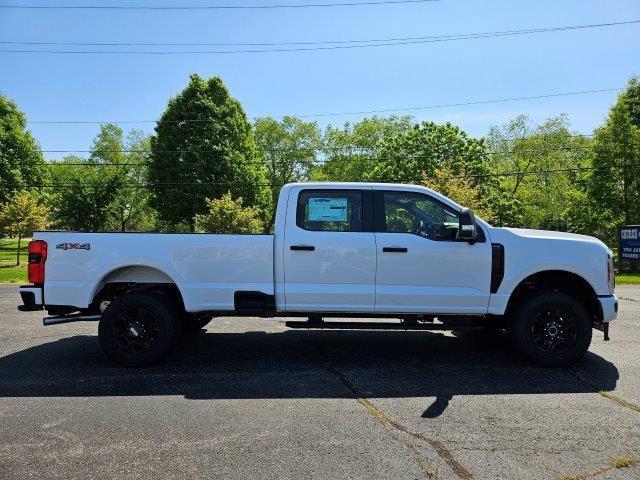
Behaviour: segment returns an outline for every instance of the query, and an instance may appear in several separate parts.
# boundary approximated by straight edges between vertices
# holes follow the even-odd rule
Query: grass
[[[616,275],[616,284],[640,284],[640,275],[628,274],[618,274],[620,275]]]
[[[0,238],[0,267],[11,266],[15,266],[16,260],[16,255],[18,242],[17,238]],[[25,264],[26,265],[28,257],[27,249],[27,245],[30,239],[22,239],[21,244],[21,256],[20,254],[21,265]]]
[[[7,266],[0,266],[0,283],[14,283],[27,284],[27,271],[26,266],[15,267]]]
[[[590,473],[582,475],[565,475],[556,477],[556,480],[586,480],[589,478],[596,478],[608,472],[613,469],[620,469],[634,467],[637,463],[636,458],[630,454],[619,454],[612,458],[610,465],[604,467]]]
[[[636,465],[637,461],[633,455],[627,454],[620,454],[612,459],[612,466],[617,469],[628,468]]]
[[[22,239],[21,244],[20,267],[15,266],[16,260],[17,245],[18,243],[17,238],[0,238],[0,283],[27,283],[27,271],[26,267],[28,259],[27,245],[30,239]]]

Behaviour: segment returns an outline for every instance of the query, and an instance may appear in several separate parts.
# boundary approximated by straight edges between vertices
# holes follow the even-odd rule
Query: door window
[[[426,195],[417,193],[397,192],[384,192],[384,205],[385,231],[393,233],[409,233],[421,236],[428,239],[438,241],[456,241],[459,225],[458,212],[442,203]]]
[[[307,190],[301,192],[298,198],[296,221],[298,227],[306,230],[315,231],[358,232],[363,231],[363,222],[362,193],[358,190]]]

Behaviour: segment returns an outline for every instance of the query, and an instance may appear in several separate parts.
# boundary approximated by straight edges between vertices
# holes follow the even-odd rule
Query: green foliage
[[[596,130],[593,145],[592,165],[593,170],[589,176],[587,184],[589,200],[596,212],[593,233],[597,235],[611,246],[616,244],[616,227],[623,224],[640,224],[640,127],[635,125],[628,99],[628,91],[620,95],[617,102],[612,108],[604,125]]]
[[[136,186],[146,184],[147,171],[150,154],[150,138],[139,131],[131,131],[125,142],[122,131],[119,127],[112,125],[104,125],[94,143],[90,160],[108,166],[101,167],[103,172],[117,180],[117,189],[108,209],[108,215],[105,221],[105,230],[124,231],[147,231],[155,229],[155,212],[149,205],[150,194],[147,188],[136,188]]]
[[[90,231],[99,231],[105,229],[110,213],[110,204],[114,200],[118,186],[118,179],[113,173],[103,167],[83,166],[94,162],[75,156],[67,156],[56,165],[50,169],[50,182],[55,186],[48,200],[52,208],[52,220],[55,228],[65,230]]]
[[[491,221],[493,217],[492,203],[488,201],[492,190],[497,185],[489,175],[490,170],[483,139],[471,138],[458,127],[450,124],[437,124],[433,122],[422,122],[403,132],[385,140],[382,145],[380,159],[366,176],[371,181],[391,181],[395,182],[428,185],[464,205],[472,208],[478,212],[479,216]]]
[[[48,223],[49,208],[43,205],[39,205],[35,196],[25,191],[17,194],[5,203],[0,206],[0,235],[18,237],[16,256],[16,265],[20,265],[20,258],[21,240],[23,237],[30,236],[34,231],[41,230],[47,227]]]
[[[152,194],[152,204],[157,210],[162,221],[168,225],[188,224],[192,231],[194,215],[206,213],[207,207],[206,198],[220,198],[228,189],[236,196],[242,196],[249,205],[265,207],[269,200],[269,191],[265,185],[266,181],[264,167],[260,164],[251,128],[241,104],[230,96],[220,77],[213,77],[206,80],[194,74],[186,88],[169,102],[155,129],[156,133],[151,142],[152,155],[149,170],[149,181]],[[196,121],[185,122],[185,118]],[[181,188],[182,183],[190,185]]]
[[[482,139],[473,139],[458,127],[449,123],[441,124],[425,121],[401,134],[385,140],[381,150],[381,161],[376,164],[371,175],[372,180],[414,183],[422,183],[431,179],[435,176],[436,170],[445,168],[454,175],[478,176],[488,174],[489,168],[486,159],[484,143]],[[481,184],[474,180],[475,185]]]
[[[135,188],[140,184],[144,185],[149,154],[149,139],[139,132],[133,131],[125,142],[123,132],[117,125],[107,124],[101,126],[100,131],[94,140],[89,159],[85,159],[75,156],[68,156],[56,165],[51,167],[50,180],[56,187],[48,200],[53,208],[53,220],[57,228],[70,230],[93,231],[103,230],[112,231],[150,230],[154,228],[155,213],[149,206],[148,201],[150,194],[146,188]]]
[[[194,220],[196,230],[201,232],[222,233],[261,233],[263,229],[263,225],[260,216],[260,210],[256,207],[243,207],[243,199],[239,198],[235,200],[232,197],[230,192],[226,192],[220,199],[206,199],[208,210],[206,214],[196,214]]]
[[[311,177],[316,180],[325,181],[366,181],[366,177],[375,167],[381,158],[383,144],[392,138],[403,134],[411,129],[414,120],[409,116],[380,118],[374,116],[355,123],[346,122],[341,128],[328,126],[324,134],[323,143],[324,164],[313,171]]]
[[[640,285],[640,275],[634,275],[630,274],[628,275],[616,275],[616,283],[617,285],[622,284],[631,284]]]
[[[270,218],[268,227],[272,227],[275,216],[275,209],[281,185],[294,181],[299,181],[307,179],[317,157],[316,153],[321,144],[321,139],[317,124],[313,122],[305,122],[295,117],[285,116],[281,122],[269,117],[256,120],[254,127],[255,141],[260,155],[263,159],[266,169],[267,180],[270,185],[271,193]]]
[[[574,208],[583,201],[584,168],[588,165],[589,140],[572,134],[566,116],[553,117],[536,127],[532,127],[527,117],[522,115],[502,126],[492,128],[487,140],[490,150],[497,153],[492,158],[495,173],[500,174],[497,191],[499,195],[493,195],[492,201],[503,200],[500,209],[506,208],[511,214],[502,215],[498,224],[503,225],[559,230],[583,230],[584,211]]]
[[[621,95],[621,99],[628,107],[632,122],[636,127],[640,128],[640,79],[636,76],[632,76],[629,81],[625,90]]]
[[[36,185],[44,182],[44,161],[39,146],[31,134],[26,129],[26,117],[18,108],[16,104],[0,93],[0,203],[4,203],[18,191],[28,185]]]

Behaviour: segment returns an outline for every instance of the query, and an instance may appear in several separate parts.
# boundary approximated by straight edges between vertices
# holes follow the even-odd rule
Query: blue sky
[[[155,119],[163,112],[168,98],[183,89],[190,73],[221,76],[233,95],[240,100],[249,116],[322,113],[397,108],[574,91],[622,87],[631,74],[640,74],[640,24],[626,26],[452,42],[329,51],[220,55],[139,56],[135,55],[65,55],[0,53],[0,91],[15,100],[31,121],[64,120],[126,121]],[[597,1],[547,1],[525,2],[466,0],[444,0],[433,3],[304,9],[177,11],[31,10],[0,10],[0,41],[121,42],[276,42],[344,40],[439,35],[600,23],[640,19],[640,4],[637,0]],[[535,123],[565,111],[576,132],[587,133],[602,122],[617,93],[607,93],[411,112],[418,119],[457,123],[473,135],[484,135],[492,125],[501,124],[521,113],[527,113]],[[95,124],[81,125],[30,124],[30,128],[44,150],[87,150],[99,127]],[[146,0],[56,0],[49,3],[60,5],[195,5],[313,3],[309,0]],[[320,126],[362,118],[357,115],[317,119]],[[43,0],[1,0],[0,4],[48,4]],[[153,123],[121,126],[152,131]],[[29,48],[0,44],[0,49]],[[63,154],[46,153],[48,159],[60,158]]]

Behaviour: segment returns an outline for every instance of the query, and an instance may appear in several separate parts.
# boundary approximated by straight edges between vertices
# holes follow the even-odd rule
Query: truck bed
[[[65,305],[83,308],[88,306],[97,292],[106,281],[117,282],[119,275],[127,274],[127,281],[138,281],[152,283],[175,283],[181,291],[187,311],[234,310],[234,291],[255,291],[270,295],[274,294],[273,235],[179,234],[129,233],[84,233],[43,231],[34,233],[34,239],[46,241],[48,246],[44,300],[44,305]]]

